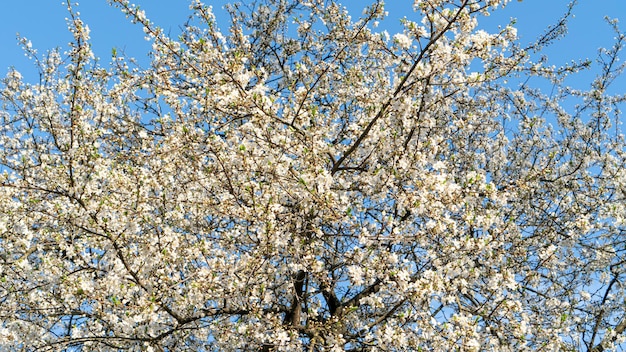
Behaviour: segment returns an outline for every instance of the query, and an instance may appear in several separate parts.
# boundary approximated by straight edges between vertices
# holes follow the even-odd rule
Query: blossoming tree
[[[598,60],[559,67],[546,66],[540,51],[563,34],[569,13],[533,43],[522,45],[511,22],[490,33],[478,28],[478,19],[506,4],[506,0],[417,0],[406,5],[416,11],[402,22],[403,32],[390,36],[375,27],[386,15],[382,1],[371,4],[357,20],[333,0],[259,0],[228,7],[231,21],[228,32],[220,32],[210,8],[194,1],[190,20],[173,39],[126,0],[111,1],[143,28],[153,44],[149,66],[143,67],[115,53],[109,66],[100,66],[91,53],[88,28],[68,4],[73,41],[67,54],[52,50],[42,58],[32,51],[40,71],[40,82],[29,85],[15,69],[4,78],[0,94],[0,341],[1,350],[198,351],[234,350],[335,351],[403,350],[430,351],[526,350],[601,351],[619,348],[626,331],[626,157],[618,107],[626,98],[608,94],[609,85],[623,71],[617,59],[626,39],[614,23],[616,45],[599,53]],[[566,77],[588,67],[598,71],[588,90],[574,90],[563,83]]]

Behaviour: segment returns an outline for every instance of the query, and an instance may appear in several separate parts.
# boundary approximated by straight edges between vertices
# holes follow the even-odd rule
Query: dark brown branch
[[[289,325],[300,326],[300,319],[302,311],[302,303],[304,299],[304,292],[303,292],[305,277],[306,279],[306,271],[300,270],[295,274],[293,276],[293,284],[295,293],[293,297],[290,310],[286,314],[284,320],[284,324]]]

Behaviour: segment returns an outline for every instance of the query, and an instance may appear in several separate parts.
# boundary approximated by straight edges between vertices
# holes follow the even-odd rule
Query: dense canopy
[[[624,70],[617,59],[626,39],[613,20],[616,41],[593,61],[576,61],[560,68],[548,65],[541,51],[564,34],[575,7],[533,43],[519,42],[513,21],[490,33],[478,26],[482,17],[506,5],[506,0],[407,0],[402,32],[391,35],[376,26],[387,15],[382,1],[374,2],[355,18],[334,0],[256,0],[228,6],[231,23],[217,22],[210,7],[193,1],[190,20],[171,36],[149,20],[141,9],[123,0],[112,0],[153,42],[150,62],[142,65],[114,51],[110,64],[97,61],[91,51],[88,27],[69,3],[69,27],[74,37],[68,52],[57,50],[41,55],[24,43],[41,72],[37,84],[11,69],[0,85],[0,348],[4,351],[184,351],[274,350],[285,351],[453,351],[602,351],[618,349],[626,337],[626,155],[620,108],[626,97],[607,94],[609,86]],[[598,74],[586,90],[571,89],[563,82],[583,69]]]

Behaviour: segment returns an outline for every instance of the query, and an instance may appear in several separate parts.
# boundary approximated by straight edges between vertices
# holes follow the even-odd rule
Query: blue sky
[[[67,11],[61,1],[40,0],[6,1],[0,13],[0,76],[4,76],[10,66],[15,66],[30,81],[35,81],[38,77],[33,65],[24,55],[16,40],[16,32],[31,40],[42,55],[47,50],[58,46],[65,48],[71,38],[66,25]],[[600,46],[611,46],[613,35],[611,28],[603,21],[604,16],[626,19],[626,0],[580,0],[575,11],[576,16],[570,23],[570,31],[567,37],[547,51],[551,62],[557,64],[588,58],[594,59]],[[118,9],[110,7],[105,0],[86,0],[77,7],[84,22],[90,26],[94,51],[104,64],[108,62],[113,47],[142,61],[150,47],[139,27],[131,24]],[[528,42],[540,34],[550,24],[555,22],[565,11],[569,0],[526,0],[511,2],[504,10],[495,12],[491,17],[483,19],[482,23],[490,29],[499,24],[505,24],[513,17],[517,18],[518,32],[524,42]],[[149,18],[174,35],[178,33],[180,24],[185,22],[189,13],[189,0],[152,1],[135,0],[146,12]],[[386,5],[390,15],[383,25],[392,34],[400,30],[399,19],[404,16],[409,17],[414,14],[405,10],[412,1],[389,0]],[[213,5],[221,28],[226,31],[228,23],[221,6],[228,0],[205,1]],[[626,79],[620,79],[612,89],[616,92],[626,92]],[[588,73],[573,83],[582,88],[593,76]],[[345,0],[349,8],[357,8],[368,1]]]

